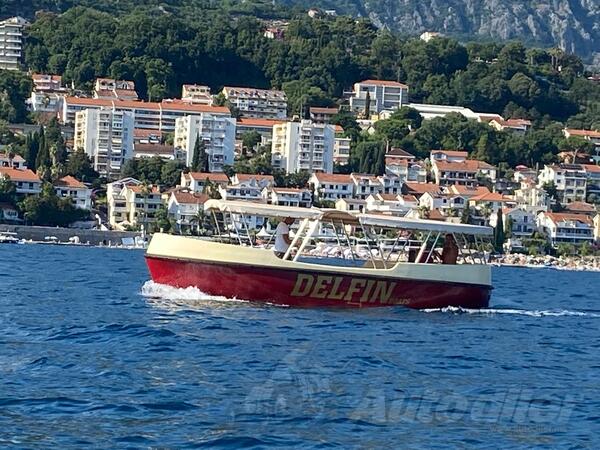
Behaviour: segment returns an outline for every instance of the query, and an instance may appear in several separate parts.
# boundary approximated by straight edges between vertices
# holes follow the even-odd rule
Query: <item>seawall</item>
[[[48,227],[33,226],[13,225],[0,224],[0,232],[15,232],[21,239],[37,241],[44,241],[45,237],[52,236],[56,237],[61,242],[68,242],[71,237],[78,236],[81,243],[89,243],[92,245],[109,244],[116,245],[122,243],[122,238],[133,238],[140,236],[140,232],[113,231],[108,231],[88,229]]]

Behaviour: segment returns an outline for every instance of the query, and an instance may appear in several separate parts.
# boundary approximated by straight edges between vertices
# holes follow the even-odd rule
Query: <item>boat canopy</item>
[[[421,219],[413,219],[402,217],[367,214],[359,214],[358,219],[363,226],[379,226],[387,228],[414,230],[427,231],[445,233],[456,233],[481,236],[493,236],[493,230],[491,227],[462,224]]]
[[[204,208],[206,211],[221,212],[227,212],[233,214],[239,214],[263,216],[267,217],[282,218],[290,217],[296,219],[318,219],[324,214],[322,210],[315,208],[311,208],[284,206],[257,203],[253,202],[227,200],[211,199],[205,202]]]

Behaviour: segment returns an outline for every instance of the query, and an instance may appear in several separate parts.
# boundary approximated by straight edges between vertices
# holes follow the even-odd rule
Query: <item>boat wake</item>
[[[434,313],[468,314],[481,315],[497,315],[501,314],[510,315],[521,315],[533,317],[559,317],[570,316],[581,317],[600,318],[600,313],[584,311],[560,310],[531,310],[495,308],[472,309],[457,307],[446,307],[444,308],[426,309],[422,310],[423,312]]]
[[[216,296],[204,293],[195,287],[179,288],[154,282],[150,280],[145,282],[141,289],[141,295],[154,303],[165,302],[172,304],[183,306],[198,306],[212,304],[248,304],[250,301],[234,298],[229,298],[220,296]]]

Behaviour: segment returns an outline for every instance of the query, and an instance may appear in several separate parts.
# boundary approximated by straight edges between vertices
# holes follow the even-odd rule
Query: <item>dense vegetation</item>
[[[509,117],[549,118],[562,120],[583,112],[581,120],[587,123],[597,121],[599,114],[600,88],[583,77],[584,68],[580,58],[555,50],[527,49],[520,43],[462,45],[451,39],[435,39],[427,43],[416,39],[403,39],[388,32],[380,32],[367,20],[355,20],[348,17],[312,19],[303,14],[291,20],[283,40],[272,40],[262,37],[265,22],[253,17],[232,16],[229,12],[208,10],[203,15],[147,14],[136,10],[117,16],[78,6],[60,15],[47,13],[39,16],[30,29],[25,53],[28,66],[37,71],[59,73],[80,88],[89,88],[94,78],[98,76],[133,79],[143,97],[154,100],[179,94],[181,83],[209,84],[215,90],[225,85],[239,85],[283,88],[289,95],[292,112],[297,112],[301,105],[329,105],[356,81],[370,77],[399,80],[410,85],[412,101],[462,105],[481,112],[497,112]]]

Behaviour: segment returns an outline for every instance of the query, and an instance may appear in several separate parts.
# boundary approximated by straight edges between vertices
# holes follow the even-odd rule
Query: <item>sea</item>
[[[188,448],[409,449],[489,448],[600,448],[600,273],[501,267],[493,268],[494,290],[490,308],[482,310],[445,309],[415,312],[401,307],[358,310],[298,309],[252,304],[239,299],[212,298],[194,289],[175,289],[151,283],[141,250],[45,245],[2,245],[0,251],[0,448],[137,448],[184,449]]]

